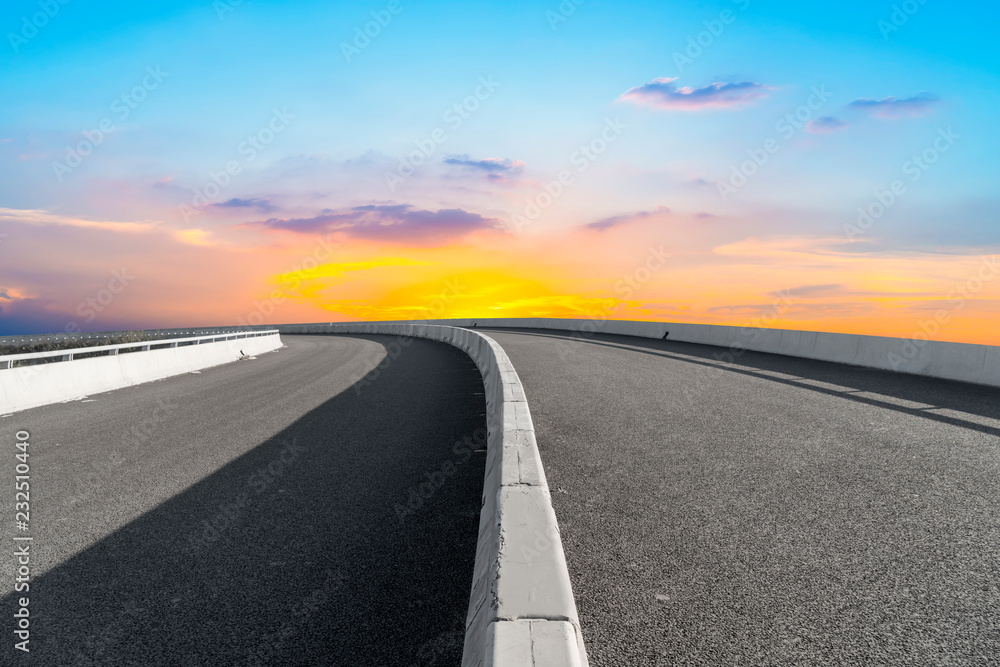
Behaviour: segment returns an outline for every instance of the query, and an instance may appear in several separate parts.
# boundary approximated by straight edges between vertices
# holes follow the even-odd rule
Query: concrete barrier
[[[996,346],[847,334],[702,324],[609,320],[529,318],[495,318],[491,319],[468,319],[434,320],[428,323],[447,326],[493,328],[534,328],[572,331],[582,336],[595,333],[615,334],[649,338],[673,340],[728,348],[734,354],[747,350],[772,353],[993,386],[1000,386],[1000,347]]]
[[[243,338],[234,338],[236,334],[143,342],[12,355],[0,357],[0,415],[121,388],[235,361],[241,357],[241,350],[248,355],[261,354],[281,347],[280,335],[275,329],[269,333],[259,332],[245,333]],[[25,366],[9,367],[13,361],[87,354],[109,351],[107,355]],[[153,345],[169,345],[193,342],[182,346],[118,353],[122,350]]]
[[[558,528],[536,441],[531,415],[520,380],[503,349],[489,337],[470,330],[446,326],[406,323],[392,323],[279,325],[283,334],[383,334],[426,338],[444,342],[462,349],[473,359],[483,376],[487,405],[488,447],[475,567],[466,625],[462,667],[584,667],[588,664]]]

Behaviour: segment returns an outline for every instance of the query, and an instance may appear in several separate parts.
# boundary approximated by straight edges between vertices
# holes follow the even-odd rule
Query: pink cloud
[[[408,204],[378,204],[357,206],[346,209],[325,209],[315,216],[307,218],[272,218],[244,223],[240,226],[289,231],[299,233],[338,232],[357,239],[387,241],[422,245],[444,244],[455,241],[475,232],[502,230],[504,224],[500,220],[460,209],[443,209],[435,211],[418,209]]]
[[[630,89],[618,99],[666,110],[697,111],[707,109],[729,109],[747,105],[766,96],[771,89],[763,84],[752,82],[723,83],[717,82],[701,88],[679,87],[674,84],[675,78],[658,78],[647,84]]]

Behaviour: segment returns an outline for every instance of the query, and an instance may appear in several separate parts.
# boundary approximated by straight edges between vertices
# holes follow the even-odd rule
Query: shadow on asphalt
[[[529,329],[494,329],[480,328],[481,332],[513,333],[566,340],[569,345],[598,345],[630,350],[735,373],[739,373],[925,418],[993,435],[1000,436],[1000,428],[972,421],[959,415],[938,414],[932,410],[947,410],[1000,420],[1000,389],[961,382],[761,352],[744,351],[735,355],[727,348],[702,344],[603,334],[574,334],[568,331]],[[817,386],[808,382],[822,382],[869,395],[860,395],[834,387]],[[931,407],[908,406],[892,400],[923,404]],[[782,373],[793,378],[775,377],[769,373]],[[573,354],[573,348],[567,347],[566,358]]]
[[[30,596],[32,664],[43,665],[458,665],[473,572],[484,469],[485,415],[482,379],[470,359],[461,350],[439,343],[416,341],[394,360],[226,466],[30,583],[30,593],[12,593],[2,601],[10,621],[18,596]],[[352,336],[374,340],[388,347],[387,337]],[[44,550],[44,531],[34,547]]]

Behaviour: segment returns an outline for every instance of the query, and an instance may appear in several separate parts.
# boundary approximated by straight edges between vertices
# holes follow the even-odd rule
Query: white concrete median
[[[275,330],[264,335],[260,332],[234,333],[116,345],[69,349],[49,352],[0,356],[0,415],[108,391],[235,361],[241,357],[241,352],[247,355],[261,354],[281,347],[280,335]],[[92,357],[24,366],[7,367],[9,363],[46,357],[90,354],[99,352],[112,353]],[[161,349],[119,352],[121,349],[167,345]],[[168,347],[173,343],[197,342],[176,347]],[[249,336],[235,339],[237,335]]]
[[[325,324],[279,325],[281,333],[382,334],[426,338],[452,344],[469,354],[483,375],[487,407],[488,445],[476,561],[466,625],[463,667],[584,667],[588,664],[557,523],[538,450],[530,412],[521,383],[505,352],[494,340],[477,332],[454,327],[407,323],[395,324],[363,323],[355,324]]]

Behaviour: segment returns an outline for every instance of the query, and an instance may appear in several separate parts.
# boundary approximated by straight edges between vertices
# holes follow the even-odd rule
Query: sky
[[[1000,344],[1000,136],[997,132],[1000,60],[993,32],[1000,9],[986,3],[925,1],[813,3],[753,0],[701,2],[575,0],[501,3],[397,0],[355,3],[250,0],[114,2],[7,0],[0,19],[0,334],[303,322],[532,316],[696,322]]]

